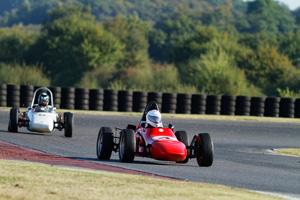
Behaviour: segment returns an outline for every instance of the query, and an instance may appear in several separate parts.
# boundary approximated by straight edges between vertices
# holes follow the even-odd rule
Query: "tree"
[[[15,61],[19,62],[23,62],[29,52],[30,47],[35,43],[37,36],[38,35],[24,30],[22,30],[22,26],[15,26],[11,28],[0,28],[0,62],[11,62]]]
[[[259,47],[257,51],[251,54],[246,57],[243,63],[243,67],[245,71],[247,78],[255,85],[263,89],[265,94],[270,95],[277,95],[277,88],[284,88],[288,87],[291,82],[291,80],[295,80],[294,74],[298,73],[296,69],[292,64],[288,58],[282,54],[278,53],[276,48],[267,45],[266,47]]]
[[[85,8],[81,6],[73,7],[55,9],[50,13],[51,21],[45,24],[43,28],[42,35],[37,42],[33,49],[36,53],[37,57],[37,61],[43,63],[51,77],[52,85],[68,86],[72,86],[82,78],[86,72],[87,72],[105,64],[115,65],[122,56],[123,45],[114,36],[106,31],[97,23],[91,14],[89,8]]]
[[[291,61],[293,65],[300,69],[300,56],[299,58],[300,52],[300,30],[299,30],[295,33],[291,32],[281,36],[280,39],[280,52],[287,56]]]
[[[239,31],[244,32],[256,33],[264,31],[271,34],[275,34],[286,33],[293,30],[295,27],[295,22],[291,14],[290,10],[286,6],[279,4],[279,2],[272,0],[256,0],[254,1],[248,2],[247,14],[246,17],[249,23],[249,27],[237,27]]]
[[[147,36],[150,30],[150,25],[146,22],[141,21],[137,15],[133,15],[127,19],[123,17],[117,17],[112,21],[106,21],[104,24],[105,29],[119,39],[125,46],[123,51],[124,57],[120,61],[119,59],[118,68],[125,69],[130,67],[137,68],[142,68],[149,65],[148,48],[148,43]]]

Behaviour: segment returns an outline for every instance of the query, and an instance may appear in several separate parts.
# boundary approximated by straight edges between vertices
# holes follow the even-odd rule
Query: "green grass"
[[[300,157],[300,149],[295,148],[293,149],[274,149],[274,151],[283,155],[294,156]]]
[[[30,200],[41,199],[133,199],[155,199],[159,200],[178,199],[211,199],[216,200],[220,199],[224,200],[241,199],[255,199],[268,200],[281,199],[281,198],[257,193],[246,190],[218,185],[199,183],[195,183],[184,181],[174,181],[154,178],[138,175],[133,175],[94,171],[75,170],[66,169],[40,164],[25,162],[0,160],[0,199],[5,199],[9,200],[18,199]]]

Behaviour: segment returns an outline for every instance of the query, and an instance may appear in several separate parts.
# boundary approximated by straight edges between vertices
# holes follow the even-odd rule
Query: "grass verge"
[[[0,160],[0,199],[22,199],[26,200],[45,199],[165,199],[220,199],[224,200],[229,199],[251,199],[273,200],[282,198],[257,193],[245,190],[225,186],[199,183],[195,183],[184,181],[173,181],[142,176],[93,171],[73,170],[53,167],[47,165],[25,162]]]
[[[280,154],[289,156],[293,156],[300,157],[300,149],[295,148],[293,149],[274,149],[274,151]]]

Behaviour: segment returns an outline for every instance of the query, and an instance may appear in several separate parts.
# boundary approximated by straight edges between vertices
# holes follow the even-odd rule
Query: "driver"
[[[49,98],[48,94],[47,93],[43,93],[39,95],[38,100],[38,108],[37,106],[36,111],[37,109],[42,110],[46,110],[48,108]]]
[[[146,116],[146,120],[147,126],[145,127],[150,128],[159,127],[163,127],[161,113],[157,110],[152,110],[148,112]]]

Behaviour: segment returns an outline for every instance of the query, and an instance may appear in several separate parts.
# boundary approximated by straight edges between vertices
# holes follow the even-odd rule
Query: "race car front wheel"
[[[106,159],[106,160],[110,159],[112,152],[114,144],[113,143],[113,133],[111,128],[107,127],[101,127],[98,134],[96,151],[98,160],[99,159]]]
[[[207,133],[201,133],[199,134],[194,136],[194,138],[192,142],[192,146],[193,144],[195,148],[196,157],[198,165],[204,167],[208,167],[212,165],[213,161],[214,153],[214,149],[212,140],[209,134]]]
[[[135,156],[136,146],[136,140],[135,135],[133,130],[129,129],[124,129],[120,132],[119,151],[119,158],[121,162],[126,162],[130,163],[133,162]]]
[[[10,118],[8,126],[8,131],[11,132],[18,132],[18,113],[19,111],[17,107],[13,107],[10,111]]]
[[[72,137],[73,130],[74,118],[73,114],[69,112],[65,112],[67,113],[64,113],[64,125],[65,123],[64,132],[64,136],[67,137]]]

